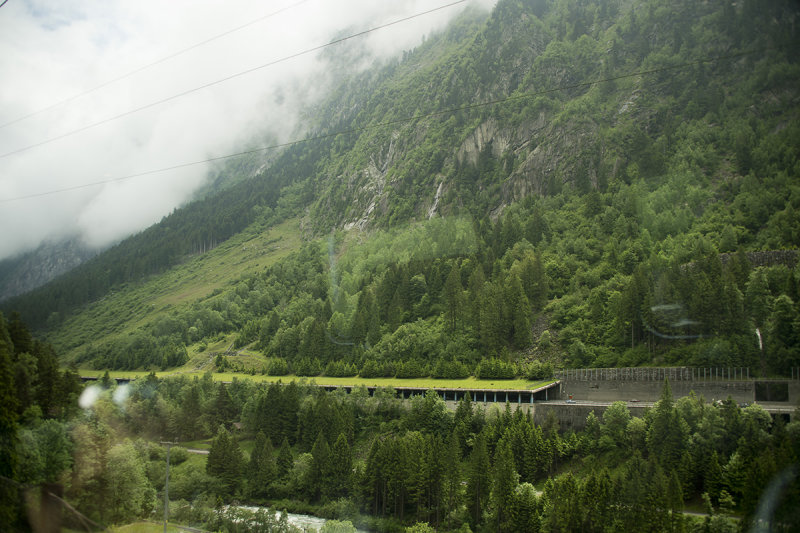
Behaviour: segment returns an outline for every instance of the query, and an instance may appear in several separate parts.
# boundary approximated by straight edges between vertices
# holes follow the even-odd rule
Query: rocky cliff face
[[[50,242],[44,243],[34,251],[0,262],[0,301],[19,295],[36,288],[79,265],[94,256],[98,252],[88,249],[79,239],[71,239],[63,242]]]

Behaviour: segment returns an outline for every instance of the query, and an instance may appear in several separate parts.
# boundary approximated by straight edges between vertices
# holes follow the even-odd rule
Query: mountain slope
[[[45,242],[34,251],[15,257],[0,261],[0,301],[28,292],[69,271],[97,254],[74,238],[61,242]]]
[[[163,364],[162,351],[174,352],[231,334],[238,346],[253,346],[275,361],[275,368],[306,374],[418,375],[511,374],[548,360],[570,365],[735,364],[779,372],[800,363],[798,336],[793,329],[799,298],[796,264],[752,265],[743,252],[800,246],[800,157],[800,74],[795,6],[789,2],[724,4],[653,2],[500,2],[489,18],[473,11],[398,61],[347,79],[322,106],[308,113],[314,140],[290,146],[257,176],[187,206],[54,283],[8,303],[39,329],[49,323],[49,338],[75,359],[98,366],[137,368]],[[298,215],[309,242],[285,259],[239,280],[212,299],[187,302],[163,328],[154,316],[129,328],[130,338],[117,337],[97,345],[95,333],[75,338],[72,314],[80,305],[89,313],[107,292],[123,283],[134,285],[218,246],[255,222],[263,229]],[[768,340],[762,351],[755,342],[755,328]],[[717,253],[742,251],[724,264]]]

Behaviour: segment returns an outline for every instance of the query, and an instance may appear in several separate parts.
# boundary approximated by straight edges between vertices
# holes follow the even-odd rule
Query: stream
[[[315,516],[302,514],[288,513],[288,522],[292,525],[299,528],[304,531],[309,533],[319,531],[327,520]],[[255,512],[262,509],[270,510],[269,508],[253,506],[240,506],[240,508]],[[367,533],[367,531],[356,529],[356,533]]]

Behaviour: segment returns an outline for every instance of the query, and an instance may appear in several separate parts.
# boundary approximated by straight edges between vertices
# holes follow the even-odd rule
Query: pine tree
[[[382,458],[383,454],[383,446],[381,441],[376,439],[372,443],[367,459],[362,481],[366,498],[371,504],[371,513],[376,516],[380,513],[381,516],[385,516],[386,502],[386,484],[383,472]]]
[[[459,265],[457,261],[453,261],[453,265],[446,280],[443,291],[443,298],[445,306],[445,319],[450,333],[454,334],[457,330],[460,321],[462,304],[462,290],[460,270]]]
[[[719,493],[721,489],[722,477],[722,471],[716,450],[712,450],[709,458],[703,469],[703,492],[708,493],[714,502],[718,502]]]
[[[466,305],[469,324],[472,328],[474,336],[478,336],[481,332],[482,314],[483,305],[485,294],[485,278],[483,270],[481,266],[477,265],[470,275],[468,283],[468,301]]]
[[[277,474],[279,479],[286,479],[294,466],[294,460],[288,440],[285,436],[279,449],[277,461]]]
[[[33,353],[37,360],[37,386],[35,390],[35,400],[43,412],[47,416],[55,416],[58,411],[58,399],[56,395],[58,391],[58,384],[60,377],[58,366],[58,362],[51,346],[43,344],[38,342],[34,342]]]
[[[468,391],[459,401],[453,419],[453,427],[457,438],[463,447],[462,454],[466,452],[467,441],[471,437],[473,421],[473,410],[471,396]]]
[[[683,492],[680,480],[677,471],[672,471],[669,479],[667,500],[669,505],[670,514],[669,527],[669,531],[673,533],[681,533],[684,531],[683,502]]]
[[[482,522],[482,516],[489,498],[490,491],[489,464],[489,458],[483,431],[482,433],[477,436],[469,461],[466,495],[467,506],[470,522],[474,529]]]
[[[326,332],[325,323],[320,319],[315,317],[303,338],[300,348],[300,353],[305,357],[322,361],[327,360],[327,355],[326,351],[328,344],[326,337]]]
[[[371,286],[361,291],[356,309],[356,313],[354,317],[351,332],[354,342],[359,343],[367,343],[371,345],[375,344],[379,339],[380,332],[379,311]]]
[[[580,487],[572,473],[568,472],[567,474],[546,481],[544,492],[547,503],[543,520],[543,526],[546,531],[581,531],[581,525],[584,521],[584,510],[581,506],[581,492]]]
[[[425,494],[425,510],[427,510],[427,521],[438,527],[442,518],[442,513],[444,506],[444,488],[446,469],[446,451],[444,443],[439,435],[426,435],[425,458],[426,481]]]
[[[461,467],[462,447],[459,441],[459,436],[455,428],[449,438],[446,444],[446,454],[444,464],[444,478],[443,482],[444,498],[444,506],[445,516],[448,516],[460,506],[462,498],[461,483]]]
[[[522,293],[514,306],[513,313],[513,338],[514,346],[519,349],[523,349],[529,347],[532,341],[532,337],[530,317],[530,309],[527,298]]]
[[[352,449],[344,433],[340,433],[338,437],[330,451],[328,470],[330,477],[330,483],[326,494],[328,498],[333,499],[339,498],[347,495],[350,489],[352,472]]]
[[[314,443],[311,453],[313,458],[307,482],[307,486],[313,500],[318,500],[323,494],[327,494],[330,490],[331,481],[330,470],[330,448],[326,439],[322,431],[320,430]]]
[[[237,410],[225,384],[220,382],[217,387],[216,394],[212,408],[212,417],[216,425],[223,425],[229,429],[232,427],[237,415]]]
[[[770,316],[768,341],[770,366],[774,369],[788,374],[789,367],[797,366],[800,362],[800,329],[798,329],[798,314],[795,308],[795,304],[787,295],[783,294],[774,300],[773,310]]]
[[[747,305],[747,310],[754,323],[757,328],[763,328],[770,313],[771,301],[771,297],[764,272],[761,268],[751,272],[749,280],[747,284],[745,296],[745,301]]]
[[[723,275],[723,283],[720,302],[722,311],[722,315],[720,319],[720,330],[723,334],[730,335],[739,333],[745,330],[744,305],[743,307],[744,298],[737,286],[736,281],[733,275],[730,271],[726,271]]]
[[[526,532],[535,533],[539,531],[539,503],[534,486],[529,483],[523,483],[518,485],[515,491],[513,501],[513,506],[509,514],[509,530],[517,532],[525,531]]]
[[[734,255],[732,255],[727,266],[729,270],[733,275],[740,291],[744,292],[750,273],[751,267],[743,248],[739,247]]]
[[[518,484],[518,475],[515,468],[513,455],[509,440],[504,436],[499,442],[495,451],[492,480],[492,489],[491,493],[497,520],[497,531],[510,531],[510,525],[511,511],[513,507],[515,490]]]
[[[524,446],[524,460],[520,467],[522,480],[533,483],[545,475],[548,471],[550,462],[543,437],[541,426],[533,425],[527,436]]]
[[[24,353],[34,354],[34,340],[27,327],[23,322],[19,313],[15,311],[11,313],[11,315],[6,327],[7,333],[12,345],[8,348],[12,349],[11,357]]]
[[[222,496],[233,496],[240,486],[243,463],[243,456],[238,443],[223,425],[220,425],[217,434],[213,440],[207,459],[206,470],[208,474],[217,478],[220,482],[219,490]]]
[[[265,436],[263,432],[259,431],[256,437],[253,451],[251,454],[247,470],[248,484],[248,492],[251,496],[258,497],[264,497],[268,496],[268,487],[275,479],[277,475],[277,468],[273,454],[273,448],[269,439]]]
[[[669,381],[665,379],[661,397],[653,409],[653,415],[651,424],[647,434],[647,443],[651,456],[655,458],[664,470],[672,471],[680,466],[686,443],[687,428],[674,405]]]
[[[531,290],[530,303],[535,311],[540,311],[547,302],[549,291],[549,282],[538,252],[534,257],[531,273],[532,279],[532,285]]]
[[[504,337],[504,329],[503,313],[501,308],[502,302],[502,296],[493,283],[486,283],[482,305],[481,315],[480,336],[482,347],[489,353],[496,353],[502,345]]]
[[[201,412],[201,391],[198,378],[194,378],[191,384],[184,386],[181,395],[179,425],[180,423],[181,436],[188,439],[195,438],[200,432],[200,425],[199,420]]]

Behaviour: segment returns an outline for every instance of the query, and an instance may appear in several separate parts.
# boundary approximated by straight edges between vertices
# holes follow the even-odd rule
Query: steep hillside
[[[425,46],[362,97],[353,112],[359,125],[369,128],[356,138],[337,141],[334,157],[325,157],[313,185],[316,201],[312,216],[318,229],[351,224],[387,224],[466,210],[479,218],[529,196],[556,194],[566,185],[584,193],[593,189],[605,192],[613,181],[660,181],[680,164],[698,141],[713,145],[716,160],[691,159],[684,162],[710,178],[727,172],[718,165],[728,160],[741,175],[751,170],[751,154],[764,133],[772,133],[797,119],[796,65],[783,62],[792,55],[791,27],[798,13],[787,4],[771,4],[769,13],[756,12],[749,2],[736,9],[697,3],[595,3],[500,2],[490,20],[467,39],[469,45],[448,47],[448,52],[430,60]],[[444,37],[427,45],[437,50],[451,43]],[[697,138],[699,131],[711,128],[715,138]]]
[[[718,4],[652,1],[644,2],[500,1],[491,16],[469,11],[446,31],[394,62],[347,79],[319,109],[309,111],[313,140],[288,147],[257,175],[187,206],[52,284],[8,303],[75,360],[98,367],[143,368],[177,363],[163,354],[195,349],[224,335],[267,356],[270,373],[384,376],[537,375],[547,363],[604,366],[651,364],[738,365],[778,374],[800,364],[798,271],[792,260],[763,266],[749,261],[747,251],[796,249],[800,243],[800,119],[800,72],[796,6],[790,2]],[[80,336],[76,308],[92,313],[109,292],[124,283],[134,289],[153,275],[178,276],[186,266],[254,224],[265,228],[299,216],[307,242],[287,258],[246,274],[239,272],[211,299],[190,299],[164,317],[148,315],[132,323],[121,319],[113,328],[128,335],[96,338],[106,326],[102,319]]]
[[[203,254],[198,255],[160,275],[152,276],[144,282],[120,285],[104,297],[63,318],[63,326],[54,329],[48,338],[67,362],[74,360],[78,352],[90,352],[98,346],[134,346],[147,353],[148,362],[166,366],[182,365],[187,359],[186,347],[203,338],[205,345],[217,332],[206,328],[205,332],[196,330],[195,320],[191,322],[195,329],[189,333],[187,326],[179,339],[173,337],[173,324],[177,315],[188,309],[213,303],[220,295],[234,288],[239,280],[248,278],[300,248],[301,242],[298,219],[291,219],[268,229],[257,223],[249,226],[232,238]],[[144,342],[142,333],[153,330],[159,343]],[[109,362],[109,366],[120,366]]]
[[[28,292],[69,271],[96,255],[94,251],[85,246],[77,238],[61,242],[45,242],[34,251],[0,261],[0,301]]]

